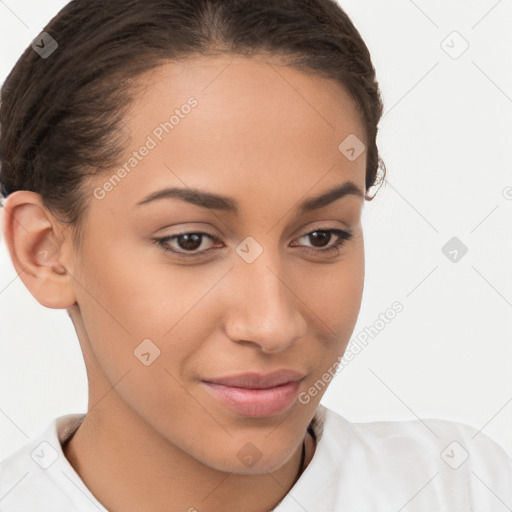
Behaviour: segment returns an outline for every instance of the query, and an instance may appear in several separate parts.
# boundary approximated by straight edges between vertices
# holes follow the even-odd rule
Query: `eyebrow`
[[[204,208],[225,211],[236,215],[239,214],[239,207],[237,202],[234,198],[203,191],[198,189],[188,188],[166,188],[150,194],[135,205],[139,206],[163,199],[178,199],[195,205]],[[298,211],[302,214],[325,207],[335,201],[348,195],[355,195],[364,198],[365,194],[356,184],[350,181],[347,181],[340,185],[330,189],[323,193],[315,197],[309,198],[301,202],[297,207]]]

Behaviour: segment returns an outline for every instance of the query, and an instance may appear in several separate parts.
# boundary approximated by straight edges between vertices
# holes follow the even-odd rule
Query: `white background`
[[[366,278],[363,302],[353,339],[398,300],[405,308],[335,377],[322,402],[352,421],[440,418],[468,423],[496,440],[512,455],[512,202],[512,168],[510,163],[512,106],[512,0],[447,0],[342,0],[342,4],[369,47],[383,94],[386,112],[380,125],[379,148],[388,169],[388,181],[365,207]],[[65,311],[43,308],[28,292],[14,270],[3,240],[0,245],[0,460],[27,442],[57,416],[87,410],[87,385],[85,369],[75,331]],[[67,1],[6,0],[0,2],[1,65],[0,76],[2,82],[22,52]],[[467,254],[454,264],[443,254],[442,247],[455,235],[469,248]],[[468,50],[456,59],[451,57],[463,47],[456,31],[470,44]]]

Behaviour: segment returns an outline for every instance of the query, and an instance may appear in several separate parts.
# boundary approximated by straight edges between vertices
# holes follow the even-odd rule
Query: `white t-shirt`
[[[320,404],[317,411],[318,423],[315,428],[317,444],[313,459],[289,493],[273,512],[503,512],[512,509],[512,461],[503,449],[484,434],[462,424],[440,420],[425,420],[390,422],[352,423]],[[65,457],[61,444],[75,431],[85,414],[69,414],[54,419],[40,436],[28,443],[0,463],[0,512],[108,512],[88,489]]]

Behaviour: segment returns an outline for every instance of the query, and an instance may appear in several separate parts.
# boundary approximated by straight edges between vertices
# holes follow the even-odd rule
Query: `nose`
[[[302,299],[297,284],[290,275],[268,258],[261,257],[249,265],[243,261],[238,262],[230,275],[231,282],[229,306],[225,325],[226,333],[231,340],[238,343],[252,344],[258,346],[260,350],[266,353],[276,353],[284,351],[299,338],[303,337],[306,333],[307,323],[301,312]]]

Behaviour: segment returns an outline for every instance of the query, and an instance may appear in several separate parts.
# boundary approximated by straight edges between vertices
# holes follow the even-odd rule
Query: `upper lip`
[[[204,380],[206,382],[233,387],[237,387],[253,389],[263,389],[270,388],[285,384],[294,381],[298,381],[303,379],[305,375],[297,371],[285,369],[265,374],[253,372]]]

